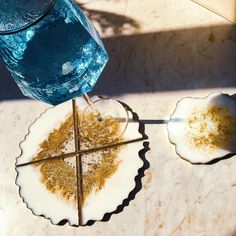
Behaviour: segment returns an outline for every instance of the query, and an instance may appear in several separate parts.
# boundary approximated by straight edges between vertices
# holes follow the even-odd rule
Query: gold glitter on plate
[[[199,108],[194,110],[188,120],[188,125],[189,129],[187,134],[193,145],[198,148],[205,147],[212,151],[219,147],[230,148],[233,136],[236,136],[236,118],[230,114],[230,112],[228,108],[224,106],[216,105],[211,105],[206,109],[208,110]]]
[[[129,110],[123,110],[123,106],[118,106],[119,110],[113,114],[107,113],[105,108],[102,119],[97,119],[96,109],[87,110],[87,105],[82,98],[77,98],[72,101],[72,106],[70,101],[61,104],[47,110],[30,126],[29,131],[20,145],[22,153],[16,160],[16,169],[17,173],[16,184],[19,188],[19,193],[21,197],[33,214],[39,216],[43,216],[51,221],[52,224],[59,224],[63,221],[75,226],[84,225],[91,220],[95,221],[102,220],[106,213],[112,214],[123,201],[128,198],[130,193],[135,187],[135,178],[139,173],[139,169],[145,164],[140,157],[140,150],[144,149],[143,142],[146,138],[139,132],[140,126],[138,119],[134,118],[134,114]],[[105,102],[97,103],[101,108],[110,107],[110,100],[103,101]],[[131,119],[131,121],[127,127],[125,121]],[[86,135],[80,130],[84,128]],[[93,101],[98,101],[95,97]],[[76,111],[78,108],[78,117]],[[109,107],[105,105],[109,103]]]
[[[82,160],[83,170],[87,170],[83,175],[83,198],[85,199],[93,189],[98,190],[104,186],[106,179],[113,175],[119,165],[119,161],[115,159],[119,156],[117,155],[121,147],[116,147],[97,152],[96,155],[92,154],[86,154],[82,156]],[[51,162],[46,162],[39,164],[35,164],[40,170],[41,176],[41,180],[50,192],[59,192],[62,196],[68,200],[72,199],[76,201],[76,173],[74,168],[65,160],[55,160]],[[91,133],[93,141],[88,138],[82,136],[80,140],[81,147],[86,148],[90,148],[109,143],[113,136],[113,135],[117,137],[119,132],[119,121],[113,118],[106,118],[101,122],[96,121],[96,114],[90,113],[86,115],[86,121],[82,122],[79,126],[85,126],[86,134],[89,137]],[[33,160],[43,159],[51,155],[53,156],[65,153],[64,148],[69,141],[73,142],[73,118],[71,114],[61,125],[51,133],[50,133],[47,139],[40,144],[41,151],[38,154]],[[121,141],[121,139],[117,139],[116,142]]]
[[[175,145],[177,154],[184,159],[192,163],[208,163],[214,160],[220,160],[228,155],[232,156],[236,151],[236,99],[228,95],[216,92],[218,93],[213,93],[204,98],[191,98],[189,97],[181,99],[177,104],[174,112],[171,116],[170,120],[168,123],[168,133],[170,142]]]

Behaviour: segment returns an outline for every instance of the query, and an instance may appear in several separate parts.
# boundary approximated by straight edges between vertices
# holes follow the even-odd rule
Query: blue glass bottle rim
[[[14,34],[26,29],[35,24],[36,24],[49,13],[55,4],[57,0],[52,0],[50,4],[44,12],[37,18],[33,21],[23,26],[16,29],[3,31],[0,31],[0,35],[5,35]]]

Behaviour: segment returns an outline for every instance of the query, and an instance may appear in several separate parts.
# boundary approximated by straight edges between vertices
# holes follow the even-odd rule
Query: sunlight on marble
[[[8,227],[8,216],[5,214],[4,214],[3,210],[0,209],[0,235],[6,235],[6,234]]]
[[[151,150],[145,155],[150,165],[142,181],[143,187],[130,204],[119,214],[113,215],[108,222],[98,222],[91,226],[76,228],[65,226],[54,226],[46,219],[34,216],[22,201],[18,193],[18,189],[15,185],[15,159],[20,153],[19,144],[27,133],[29,125],[49,106],[39,102],[25,99],[16,89],[9,75],[1,69],[0,78],[2,82],[0,88],[0,146],[1,153],[0,178],[0,236],[39,236],[90,235],[115,236],[164,236],[168,235],[177,236],[209,236],[214,235],[229,236],[236,228],[235,218],[236,214],[235,202],[236,196],[236,161],[234,157],[209,166],[194,166],[181,159],[176,153],[173,145],[169,142],[166,126],[166,122],[174,110],[177,101],[183,97],[193,96],[202,97],[216,91],[232,94],[236,94],[236,69],[235,65],[236,31],[234,26],[223,18],[189,0],[86,0],[78,0],[95,24],[104,39],[104,43],[109,52],[110,60],[101,77],[95,87],[93,94],[110,96],[126,103],[137,113],[140,119],[152,121],[145,126],[145,132],[149,137]]]
[[[128,0],[123,1],[119,0],[95,0],[91,1],[81,0],[75,0],[80,4],[82,4],[83,8],[87,10],[89,18],[92,20],[95,26],[102,35],[104,37],[111,37],[115,35],[130,35],[142,33],[147,33],[161,31],[161,32],[174,30],[191,29],[197,27],[212,27],[215,25],[219,26],[224,25],[232,25],[232,23],[216,14],[189,0],[189,1],[182,0],[178,1],[168,0],[162,1],[144,0],[146,1]],[[119,30],[114,31],[114,27],[119,27]],[[101,24],[101,20],[107,24]],[[97,17],[93,16],[97,13]],[[184,14],[183,18],[180,14]]]

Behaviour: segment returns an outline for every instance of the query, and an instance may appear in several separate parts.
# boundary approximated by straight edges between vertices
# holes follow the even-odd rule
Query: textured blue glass
[[[92,90],[104,67],[108,60],[108,56],[101,40],[97,32],[86,17],[73,0],[56,0],[49,12],[36,23],[32,24],[17,32],[9,34],[0,35],[0,53],[10,72],[24,95],[48,103],[55,105]]]

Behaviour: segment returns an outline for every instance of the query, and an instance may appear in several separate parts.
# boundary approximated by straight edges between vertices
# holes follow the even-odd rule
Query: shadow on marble
[[[236,230],[234,230],[231,234],[227,235],[230,236],[236,236]]]
[[[222,25],[220,26],[214,26],[170,31],[130,35],[116,36],[109,38],[103,40],[110,56],[110,60],[92,93],[110,96],[117,96],[125,94],[132,94],[187,90],[212,88],[215,92],[218,88],[236,87],[236,69],[235,62],[236,40],[236,28],[232,25]],[[0,101],[26,98],[21,93],[17,86],[2,63],[0,63],[1,86],[0,87]]]
[[[81,9],[84,11],[91,21],[94,21],[98,23],[101,29],[104,34],[108,31],[109,31],[109,33],[115,36],[120,35],[125,31],[137,31],[141,28],[138,22],[131,18],[126,16],[113,13],[104,11],[88,9],[83,5],[79,4]]]
[[[2,101],[18,99],[28,99],[23,95],[15,82],[12,78],[9,72],[6,68],[2,61],[0,59],[0,102]]]
[[[159,32],[109,38],[103,39],[110,56],[110,60],[95,88],[94,93],[103,94],[110,96],[135,93],[146,93],[200,89],[207,89],[211,88],[215,90],[219,88],[236,87],[236,69],[235,62],[236,40],[236,28],[232,25],[215,26]]]

